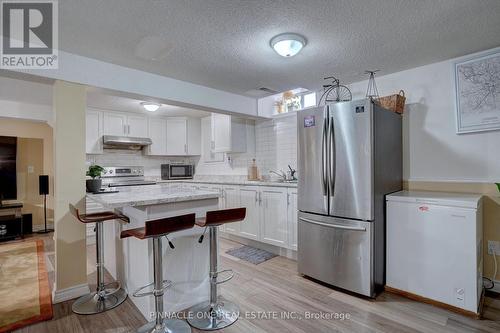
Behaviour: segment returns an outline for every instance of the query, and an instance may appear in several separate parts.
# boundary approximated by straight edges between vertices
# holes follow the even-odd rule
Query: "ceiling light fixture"
[[[160,104],[156,103],[148,102],[141,102],[141,104],[146,111],[153,112],[157,111],[160,107]]]
[[[293,33],[283,33],[272,38],[270,42],[271,47],[280,55],[284,57],[292,57],[299,53],[306,44],[306,40],[303,36]]]

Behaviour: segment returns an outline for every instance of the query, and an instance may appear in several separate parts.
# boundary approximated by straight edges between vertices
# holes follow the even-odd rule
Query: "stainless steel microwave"
[[[190,164],[161,164],[161,180],[186,179],[192,179],[194,175],[194,165]]]

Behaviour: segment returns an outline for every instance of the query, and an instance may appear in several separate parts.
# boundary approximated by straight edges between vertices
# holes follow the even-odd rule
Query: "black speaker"
[[[44,196],[44,229],[37,232],[40,233],[46,233],[54,231],[53,229],[47,229],[47,196],[49,193],[49,176],[47,175],[39,175],[39,194]]]
[[[49,176],[47,175],[40,175],[39,178],[39,193],[40,195],[44,195],[49,194]]]

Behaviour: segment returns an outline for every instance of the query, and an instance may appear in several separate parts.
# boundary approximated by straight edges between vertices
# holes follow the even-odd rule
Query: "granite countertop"
[[[90,194],[85,195],[87,198],[103,205],[108,208],[119,208],[129,206],[143,206],[161,204],[185,201],[191,201],[205,199],[214,199],[219,198],[219,193],[214,191],[187,189],[169,189],[168,187],[161,184],[156,185],[140,186],[120,187],[118,193]]]
[[[263,186],[278,187],[282,187],[297,188],[297,182],[285,182],[263,181],[255,181],[232,179],[226,179],[228,180],[220,179],[206,179],[198,180],[200,179],[178,180],[163,180],[153,177],[148,180],[153,180],[159,183],[190,183],[209,184],[232,185],[244,185]]]

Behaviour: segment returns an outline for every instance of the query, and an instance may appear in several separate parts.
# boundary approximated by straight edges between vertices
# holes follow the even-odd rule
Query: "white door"
[[[149,155],[167,155],[167,148],[166,150],[167,143],[167,125],[165,119],[157,118],[149,118],[149,137],[152,141],[152,143],[149,147]]]
[[[101,121],[102,113],[98,111],[89,110],[86,114],[86,154],[102,154],[102,123]]]
[[[219,114],[212,113],[212,151],[217,152],[227,152],[231,151],[231,116]]]
[[[261,220],[260,218],[261,241],[275,245],[285,247],[287,242],[287,188],[271,187],[263,187],[261,190]]]
[[[259,214],[260,210],[259,199],[259,192],[258,187],[252,186],[241,186],[240,189],[240,201],[241,207],[246,207],[246,216],[245,220],[240,223],[240,236],[257,240],[259,240],[260,233],[259,230]]]
[[[139,115],[129,115],[127,118],[127,132],[128,136],[133,137],[148,137],[148,124],[147,119],[145,116]]]
[[[187,122],[185,118],[168,118],[167,121],[167,150],[166,148],[167,155],[187,155]]]
[[[288,231],[287,233],[288,237],[288,247],[294,250],[297,250],[297,240],[298,218],[297,193],[297,189],[288,189],[287,201],[288,205],[288,215],[287,213],[288,219],[287,223]]]
[[[106,135],[124,136],[127,135],[127,131],[126,120],[127,116],[124,114],[112,112],[103,112],[103,134]]]
[[[240,187],[236,186],[227,185],[223,187],[224,208],[228,209],[231,208],[237,208],[241,207],[239,192],[239,188]],[[239,234],[240,226],[240,222],[234,222],[225,224],[225,232],[235,234]]]

